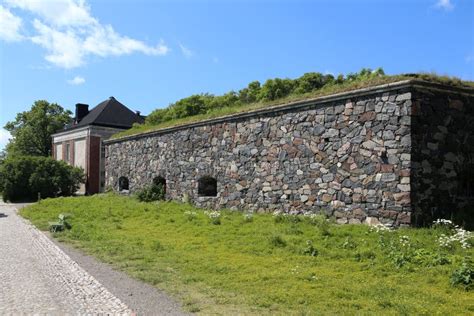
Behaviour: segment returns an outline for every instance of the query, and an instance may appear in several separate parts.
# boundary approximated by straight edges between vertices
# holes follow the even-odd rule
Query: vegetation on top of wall
[[[72,215],[69,221],[72,228],[53,235],[63,241],[68,242],[135,277],[174,294],[189,311],[205,314],[281,315],[334,314],[472,314],[474,310],[471,291],[474,284],[473,247],[473,234],[453,225],[449,220],[439,220],[430,228],[405,228],[391,230],[382,225],[371,227],[363,225],[335,225],[323,216],[312,213],[298,216],[279,212],[268,214],[200,210],[186,203],[164,202],[143,203],[133,198],[111,194],[85,197],[48,199],[20,210],[22,214],[41,229],[48,230],[48,223],[66,210]]]
[[[461,80],[457,78],[432,74],[418,74],[386,75],[381,67],[375,70],[364,68],[359,72],[336,76],[312,72],[295,79],[283,79],[277,78],[267,80],[263,85],[258,81],[253,81],[246,87],[237,92],[231,91],[219,96],[207,93],[194,95],[182,99],[162,109],[157,109],[148,115],[144,124],[135,124],[131,129],[118,133],[112,137],[115,138],[147,132],[173,126],[181,125],[243,112],[247,112],[268,107],[347,91],[409,79],[416,79],[461,87],[474,87],[474,82]]]

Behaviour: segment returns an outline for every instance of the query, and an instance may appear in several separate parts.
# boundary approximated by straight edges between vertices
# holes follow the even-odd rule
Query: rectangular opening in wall
[[[55,159],[58,160],[62,160],[62,144],[59,144],[55,145]]]
[[[208,176],[202,176],[198,181],[198,195],[204,197],[216,197],[217,195],[217,181],[215,178]]]
[[[70,143],[66,144],[66,156],[65,158],[66,162],[70,163],[70,144],[68,144]]]

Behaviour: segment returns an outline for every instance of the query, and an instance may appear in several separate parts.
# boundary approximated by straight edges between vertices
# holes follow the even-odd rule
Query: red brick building
[[[86,183],[79,188],[79,193],[88,194],[92,194],[104,191],[105,175],[105,151],[102,141],[107,139],[117,132],[131,128],[134,123],[144,123],[144,117],[140,115],[140,112],[133,112],[113,97],[111,97],[90,110],[88,104],[76,104],[75,117],[73,124],[69,125],[62,131],[52,135],[53,141],[53,157],[58,160],[63,160],[74,166],[80,167],[84,170],[86,177]]]

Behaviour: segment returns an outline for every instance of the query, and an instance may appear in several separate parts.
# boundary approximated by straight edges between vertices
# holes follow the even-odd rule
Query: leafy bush
[[[284,222],[289,215],[290,214],[280,211],[274,211],[273,214],[274,219],[276,223],[280,223]]]
[[[452,221],[444,219],[439,219],[433,222],[433,228],[443,232],[438,239],[440,247],[443,247],[448,249],[453,248],[455,244],[460,244],[462,248],[469,249],[471,246],[473,235],[470,231],[465,230],[457,225],[455,225]]]
[[[357,244],[355,243],[351,237],[352,236],[347,236],[345,240],[343,244],[342,243],[342,248],[345,249],[355,249],[357,248]]]
[[[249,223],[253,221],[253,213],[247,212],[246,214],[245,212],[243,216],[244,222]]]
[[[451,284],[454,286],[463,286],[466,291],[472,290],[474,282],[474,268],[472,262],[469,258],[465,258],[462,263],[460,267],[453,272],[451,276]]]
[[[84,174],[81,168],[73,167],[62,161],[58,161],[48,157],[41,157],[22,156],[18,157],[8,157],[0,166],[0,190],[5,201],[35,200],[40,196],[41,198],[63,196],[71,196],[79,187],[80,183],[84,183]]]
[[[258,101],[260,92],[261,90],[261,85],[259,81],[254,81],[250,83],[249,83],[248,87],[243,89],[239,91],[239,100],[244,103],[252,103]]]
[[[211,223],[215,225],[220,225],[221,223],[221,213],[218,211],[205,211],[204,213],[208,216],[210,223]]]
[[[208,113],[216,109],[234,107],[257,102],[265,102],[272,101],[294,95],[299,95],[334,85],[342,85],[349,82],[369,80],[375,78],[385,76],[384,71],[380,68],[373,70],[364,67],[360,72],[351,73],[346,76],[340,75],[335,79],[333,75],[314,72],[306,73],[297,79],[281,78],[268,79],[263,85],[258,81],[253,81],[246,87],[237,92],[231,91],[220,96],[216,96],[208,93],[192,95],[188,97],[181,99],[171,104],[166,109],[155,109],[146,119],[146,125],[155,125],[176,119]]]
[[[315,257],[316,256],[319,254],[319,251],[314,247],[313,242],[312,240],[307,240],[306,242],[306,246],[303,251],[303,254]]]
[[[320,215],[314,219],[314,224],[319,230],[322,236],[329,236],[330,234],[329,227],[330,229],[330,224],[328,219],[323,215]]]
[[[138,200],[144,202],[150,202],[154,201],[163,200],[165,199],[165,189],[163,185],[158,183],[153,183],[153,184],[146,187],[141,190],[138,191],[136,195]]]
[[[374,260],[376,257],[376,255],[374,251],[370,250],[364,250],[366,251],[361,251],[356,253],[354,256],[354,260],[359,262],[365,260]]]
[[[368,232],[376,232],[379,236],[378,245],[386,257],[390,260],[395,267],[399,269],[405,267],[411,268],[424,266],[425,267],[432,267],[451,264],[451,258],[446,251],[448,249],[452,252],[454,248],[446,248],[442,240],[445,236],[443,233],[454,231],[456,226],[452,225],[451,221],[445,220],[439,220],[431,229],[430,235],[439,241],[434,243],[439,246],[434,249],[424,248],[415,242],[414,244],[407,235],[399,235],[400,231],[394,230],[388,230],[382,226],[371,227]],[[463,249],[467,249],[470,247],[459,247]]]
[[[160,241],[159,240],[155,240],[152,244],[152,249],[157,252],[164,250],[164,248]]]
[[[188,221],[192,221],[196,219],[197,217],[197,213],[193,211],[188,211],[184,212],[184,214],[186,217]]]
[[[285,240],[279,235],[272,235],[269,240],[270,244],[274,247],[284,248],[287,244]]]
[[[290,79],[284,79],[276,78],[274,79],[270,79],[266,81],[261,90],[260,95],[260,99],[264,101],[270,101],[285,97],[292,93],[295,86],[296,86],[296,82]]]

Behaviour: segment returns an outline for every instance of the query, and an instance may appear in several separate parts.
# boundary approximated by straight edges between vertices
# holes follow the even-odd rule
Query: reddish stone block
[[[363,218],[365,218],[367,214],[360,208],[358,208],[353,210],[353,216],[360,219]]]
[[[398,216],[398,212],[394,211],[385,210],[381,210],[380,213],[382,217],[386,218],[393,219],[395,220],[397,217]]]
[[[331,201],[332,201],[332,195],[328,194],[323,194],[322,199],[323,201],[327,203]]]
[[[293,140],[293,144],[296,146],[303,144],[303,139],[299,138],[296,138]]]
[[[410,224],[411,222],[411,213],[409,212],[407,213],[399,213],[397,218],[397,222],[400,224]]]
[[[389,173],[393,172],[394,168],[394,166],[390,164],[381,164],[380,167],[380,172],[383,173]]]
[[[393,193],[388,191],[384,191],[383,194],[384,199],[391,200],[393,199]]]
[[[406,205],[410,204],[411,199],[410,198],[410,192],[402,192],[400,193],[394,193],[393,195],[394,199],[398,204],[402,205]]]
[[[400,176],[403,177],[409,177],[410,175],[410,170],[408,169],[404,169],[400,170]]]
[[[358,121],[360,122],[364,122],[374,120],[376,117],[376,112],[372,111],[371,111],[363,113],[361,116],[360,116]]]

